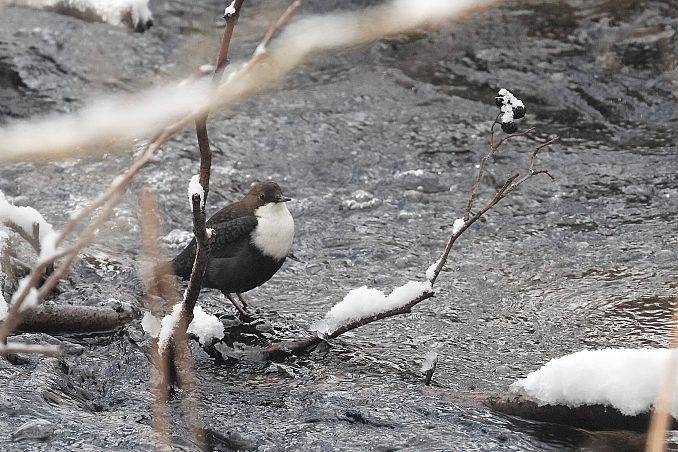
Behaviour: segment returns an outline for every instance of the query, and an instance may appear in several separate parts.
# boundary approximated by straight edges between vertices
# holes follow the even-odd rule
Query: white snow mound
[[[144,30],[148,21],[152,19],[152,14],[148,6],[149,0],[10,0],[6,3],[10,5],[25,6],[39,9],[56,10],[72,16],[103,22],[118,26],[127,26],[133,29]]]
[[[432,292],[432,287],[430,281],[410,281],[404,285],[397,287],[387,296],[380,290],[363,286],[349,291],[342,301],[334,305],[326,314],[323,320],[316,323],[312,328],[322,337],[326,337],[341,327],[354,321],[372,317],[385,312],[402,307],[411,301],[427,292]]]
[[[512,384],[509,391],[523,396],[536,402],[540,405],[565,405],[571,407],[586,405],[600,404],[614,407],[624,414],[631,416],[647,411],[653,406],[672,351],[668,349],[608,349],[585,350],[551,360],[544,366]],[[671,414],[678,419],[678,393],[674,391],[671,403]]]

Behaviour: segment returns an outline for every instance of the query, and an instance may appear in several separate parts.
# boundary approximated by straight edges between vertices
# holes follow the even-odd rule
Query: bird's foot
[[[254,319],[246,310],[246,306],[241,306],[233,297],[230,293],[223,292],[227,299],[231,302],[238,312],[240,319],[246,321],[250,321]]]

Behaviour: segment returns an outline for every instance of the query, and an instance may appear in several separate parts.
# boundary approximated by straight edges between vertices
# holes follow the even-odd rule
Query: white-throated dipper
[[[278,184],[269,181],[255,184],[244,198],[219,210],[207,222],[207,227],[214,229],[213,242],[202,286],[219,289],[234,305],[240,313],[244,314],[243,310],[231,295],[235,293],[246,308],[246,303],[241,294],[257,287],[269,280],[280,268],[290,252],[294,235],[294,220],[285,203],[291,199],[284,196]],[[179,255],[173,259],[172,264],[175,274],[184,279],[189,279],[195,257],[196,243],[194,238]]]

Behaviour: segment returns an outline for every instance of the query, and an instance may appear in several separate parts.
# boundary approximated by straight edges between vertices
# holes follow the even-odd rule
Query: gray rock
[[[36,419],[27,422],[13,432],[11,436],[14,441],[27,441],[32,440],[45,441],[51,438],[56,430],[56,426],[47,420],[41,419]]]
[[[436,193],[446,191],[449,187],[443,183],[438,175],[421,169],[416,170],[411,170],[398,173],[395,177],[397,185],[407,190],[415,190],[426,193]]]

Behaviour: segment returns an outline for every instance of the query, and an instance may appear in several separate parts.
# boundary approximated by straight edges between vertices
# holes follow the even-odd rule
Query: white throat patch
[[[256,246],[263,254],[278,260],[285,258],[288,254],[292,245],[294,234],[294,220],[285,203],[269,203],[256,209],[255,214],[258,220],[257,225],[252,235],[252,244]]]

